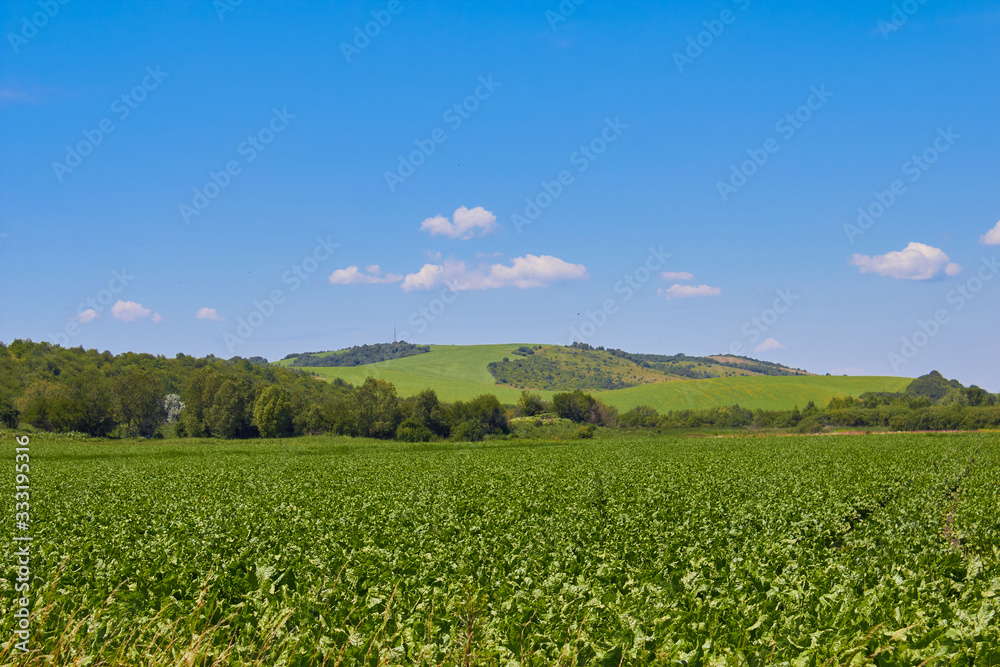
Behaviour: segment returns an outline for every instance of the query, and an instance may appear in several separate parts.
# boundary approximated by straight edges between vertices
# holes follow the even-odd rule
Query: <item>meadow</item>
[[[741,376],[696,380],[676,380],[606,391],[589,392],[596,398],[623,411],[645,404],[663,413],[673,410],[710,408],[720,405],[739,405],[747,409],[789,410],[796,406],[804,408],[809,401],[825,406],[833,396],[858,396],[867,392],[902,392],[912,380],[898,377],[809,376]],[[432,386],[442,401],[467,400],[484,393],[492,393],[504,404],[516,404],[522,390],[497,384],[487,368],[487,364],[511,357],[518,344],[456,346],[432,345],[429,353],[356,367],[317,367],[303,369],[327,380],[338,378],[358,386],[369,376],[392,382],[401,397],[412,396]],[[547,401],[555,392],[537,391]],[[289,366],[289,361],[279,361],[278,365]]]
[[[995,495],[1000,482],[1000,446],[995,434],[967,434],[704,438],[620,436],[601,440],[408,444],[316,436],[288,440],[222,441],[210,440],[100,441],[38,433],[31,437],[32,536],[32,653],[15,656],[9,626],[5,626],[0,663],[29,665],[764,665],[1000,665],[1000,625],[995,617],[1000,589],[1000,514]],[[6,517],[14,513],[14,461],[11,453],[1,495]],[[3,619],[12,619],[13,575],[0,580]],[[14,432],[0,432],[9,453],[14,449]],[[11,543],[4,542],[4,563],[14,562]]]

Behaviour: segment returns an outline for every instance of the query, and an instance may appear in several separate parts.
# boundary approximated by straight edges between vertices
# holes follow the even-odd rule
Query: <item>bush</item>
[[[595,436],[595,431],[593,426],[589,425],[584,426],[580,427],[575,436],[579,439],[593,439]]]
[[[453,438],[456,441],[471,442],[477,442],[482,440],[484,436],[483,430],[479,423],[474,421],[465,421],[452,430]]]
[[[396,432],[396,439],[405,442],[427,442],[431,441],[434,435],[431,430],[413,418],[409,418],[400,424]]]
[[[618,422],[623,426],[632,428],[655,427],[659,420],[659,414],[654,408],[644,405],[640,405],[630,410],[619,417]]]
[[[521,414],[528,417],[535,416],[546,411],[546,405],[543,399],[538,395],[525,390],[521,394],[518,405]]]
[[[559,417],[572,420],[570,421],[581,422],[585,421],[589,418],[591,405],[594,403],[594,399],[588,394],[578,390],[572,392],[555,394],[552,399],[553,410]]]
[[[467,402],[458,401],[453,404],[449,414],[451,423],[460,426],[469,422],[475,423],[483,435],[490,433],[509,433],[510,429],[506,415],[498,399],[493,394],[483,394]]]

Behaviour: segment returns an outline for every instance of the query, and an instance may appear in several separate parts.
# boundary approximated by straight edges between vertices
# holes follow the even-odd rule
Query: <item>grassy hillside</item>
[[[903,391],[910,382],[910,378],[819,376],[746,376],[656,383],[609,391],[593,392],[603,401],[623,411],[645,403],[661,412],[737,404],[752,409],[790,409],[796,405],[803,408],[809,400],[825,405],[832,396],[857,395],[871,391]],[[306,368],[324,379],[340,378],[358,385],[368,376],[393,382],[400,396],[411,396],[428,387],[434,388],[443,401],[465,400],[483,393],[492,393],[505,403],[515,403],[520,395],[521,389],[496,384],[487,367],[488,363],[517,358],[511,354],[522,344],[513,343],[497,345],[447,346],[432,345],[429,353],[357,367]],[[550,398],[554,391],[540,391],[543,397]]]
[[[648,405],[662,412],[670,410],[707,408],[719,405],[738,405],[750,409],[790,409],[797,405],[802,409],[810,400],[819,405],[826,405],[833,396],[856,396],[866,392],[902,392],[912,380],[908,378],[884,377],[800,376],[759,376],[755,377],[729,377],[646,385],[607,392],[594,392],[595,397],[622,410],[626,410],[641,405]]]
[[[526,356],[511,356],[503,361],[490,364],[489,369],[498,384],[534,390],[562,391],[574,389],[591,390],[610,390],[644,384],[677,380],[681,378],[650,368],[644,368],[629,360],[614,356],[606,351],[584,350],[562,346],[541,346]]]
[[[369,376],[389,381],[395,385],[400,396],[409,396],[429,387],[434,388],[443,401],[464,400],[485,393],[493,393],[504,403],[515,403],[520,395],[521,390],[509,387],[501,387],[494,384],[495,380],[486,368],[488,364],[510,356],[519,344],[495,345],[452,346],[432,345],[429,353],[356,367],[330,367],[306,369],[325,379],[341,378],[349,383],[360,384]]]

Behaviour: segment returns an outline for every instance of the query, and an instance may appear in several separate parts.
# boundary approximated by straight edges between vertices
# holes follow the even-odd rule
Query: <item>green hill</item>
[[[645,385],[607,392],[594,392],[595,397],[622,410],[627,410],[640,405],[649,405],[660,412],[683,409],[702,409],[722,405],[739,405],[744,408],[769,410],[790,409],[796,406],[803,408],[810,401],[825,406],[833,396],[856,396],[868,392],[903,392],[912,380],[908,378],[886,377],[805,376],[741,376]]]
[[[682,379],[641,384],[622,389],[593,392],[601,400],[623,411],[644,403],[661,411],[700,408],[737,404],[750,409],[790,409],[796,405],[803,407],[810,401],[824,405],[834,396],[845,395],[857,396],[866,392],[902,392],[910,382],[910,378],[819,376],[812,375],[768,376],[744,375],[700,380]],[[525,358],[515,353],[522,344],[452,346],[430,345],[431,352],[362,366],[304,368],[327,381],[337,378],[359,385],[369,376],[393,382],[400,396],[411,396],[426,388],[433,388],[443,401],[465,400],[484,393],[493,393],[504,403],[515,404],[523,389],[507,385],[499,385],[487,367],[492,363]],[[548,399],[555,392],[550,390],[537,392]]]

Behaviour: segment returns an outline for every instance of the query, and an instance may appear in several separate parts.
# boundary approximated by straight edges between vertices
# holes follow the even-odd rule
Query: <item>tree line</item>
[[[416,442],[450,439],[466,442],[511,435],[513,417],[565,419],[580,425],[579,437],[593,437],[595,427],[658,430],[702,428],[783,429],[811,432],[840,427],[889,430],[968,430],[1000,427],[1000,399],[977,386],[966,387],[935,372],[914,380],[903,393],[868,393],[857,397],[833,397],[825,407],[809,402],[804,408],[781,411],[744,409],[737,405],[660,413],[650,406],[639,406],[622,413],[582,390],[555,393],[548,401],[535,392],[523,391],[516,405],[505,407],[493,393],[445,404],[432,388],[401,399],[392,383],[369,377],[358,388],[337,379],[329,383],[300,370],[260,364],[260,360],[200,358],[179,354],[174,358],[132,353],[119,354],[16,340],[8,345],[0,344],[0,422],[13,429],[23,424],[48,431],[78,432],[97,437],[158,437],[273,438],[325,433]]]
[[[313,352],[287,355],[284,360],[292,359],[291,365],[297,367],[348,367],[364,365],[426,353],[430,352],[430,347],[411,344],[405,341],[400,341],[393,343],[384,343],[356,346],[335,352]]]
[[[318,420],[316,414],[324,414],[348,395],[352,389],[343,382],[328,383],[301,371],[266,365],[266,360],[234,358],[225,361],[210,355],[201,359],[179,353],[173,358],[128,352],[120,355],[16,339],[7,345],[0,343],[0,422],[12,428],[24,424],[48,431],[77,432],[92,436],[155,437],[171,432],[182,435],[209,435],[229,438],[306,433]]]

